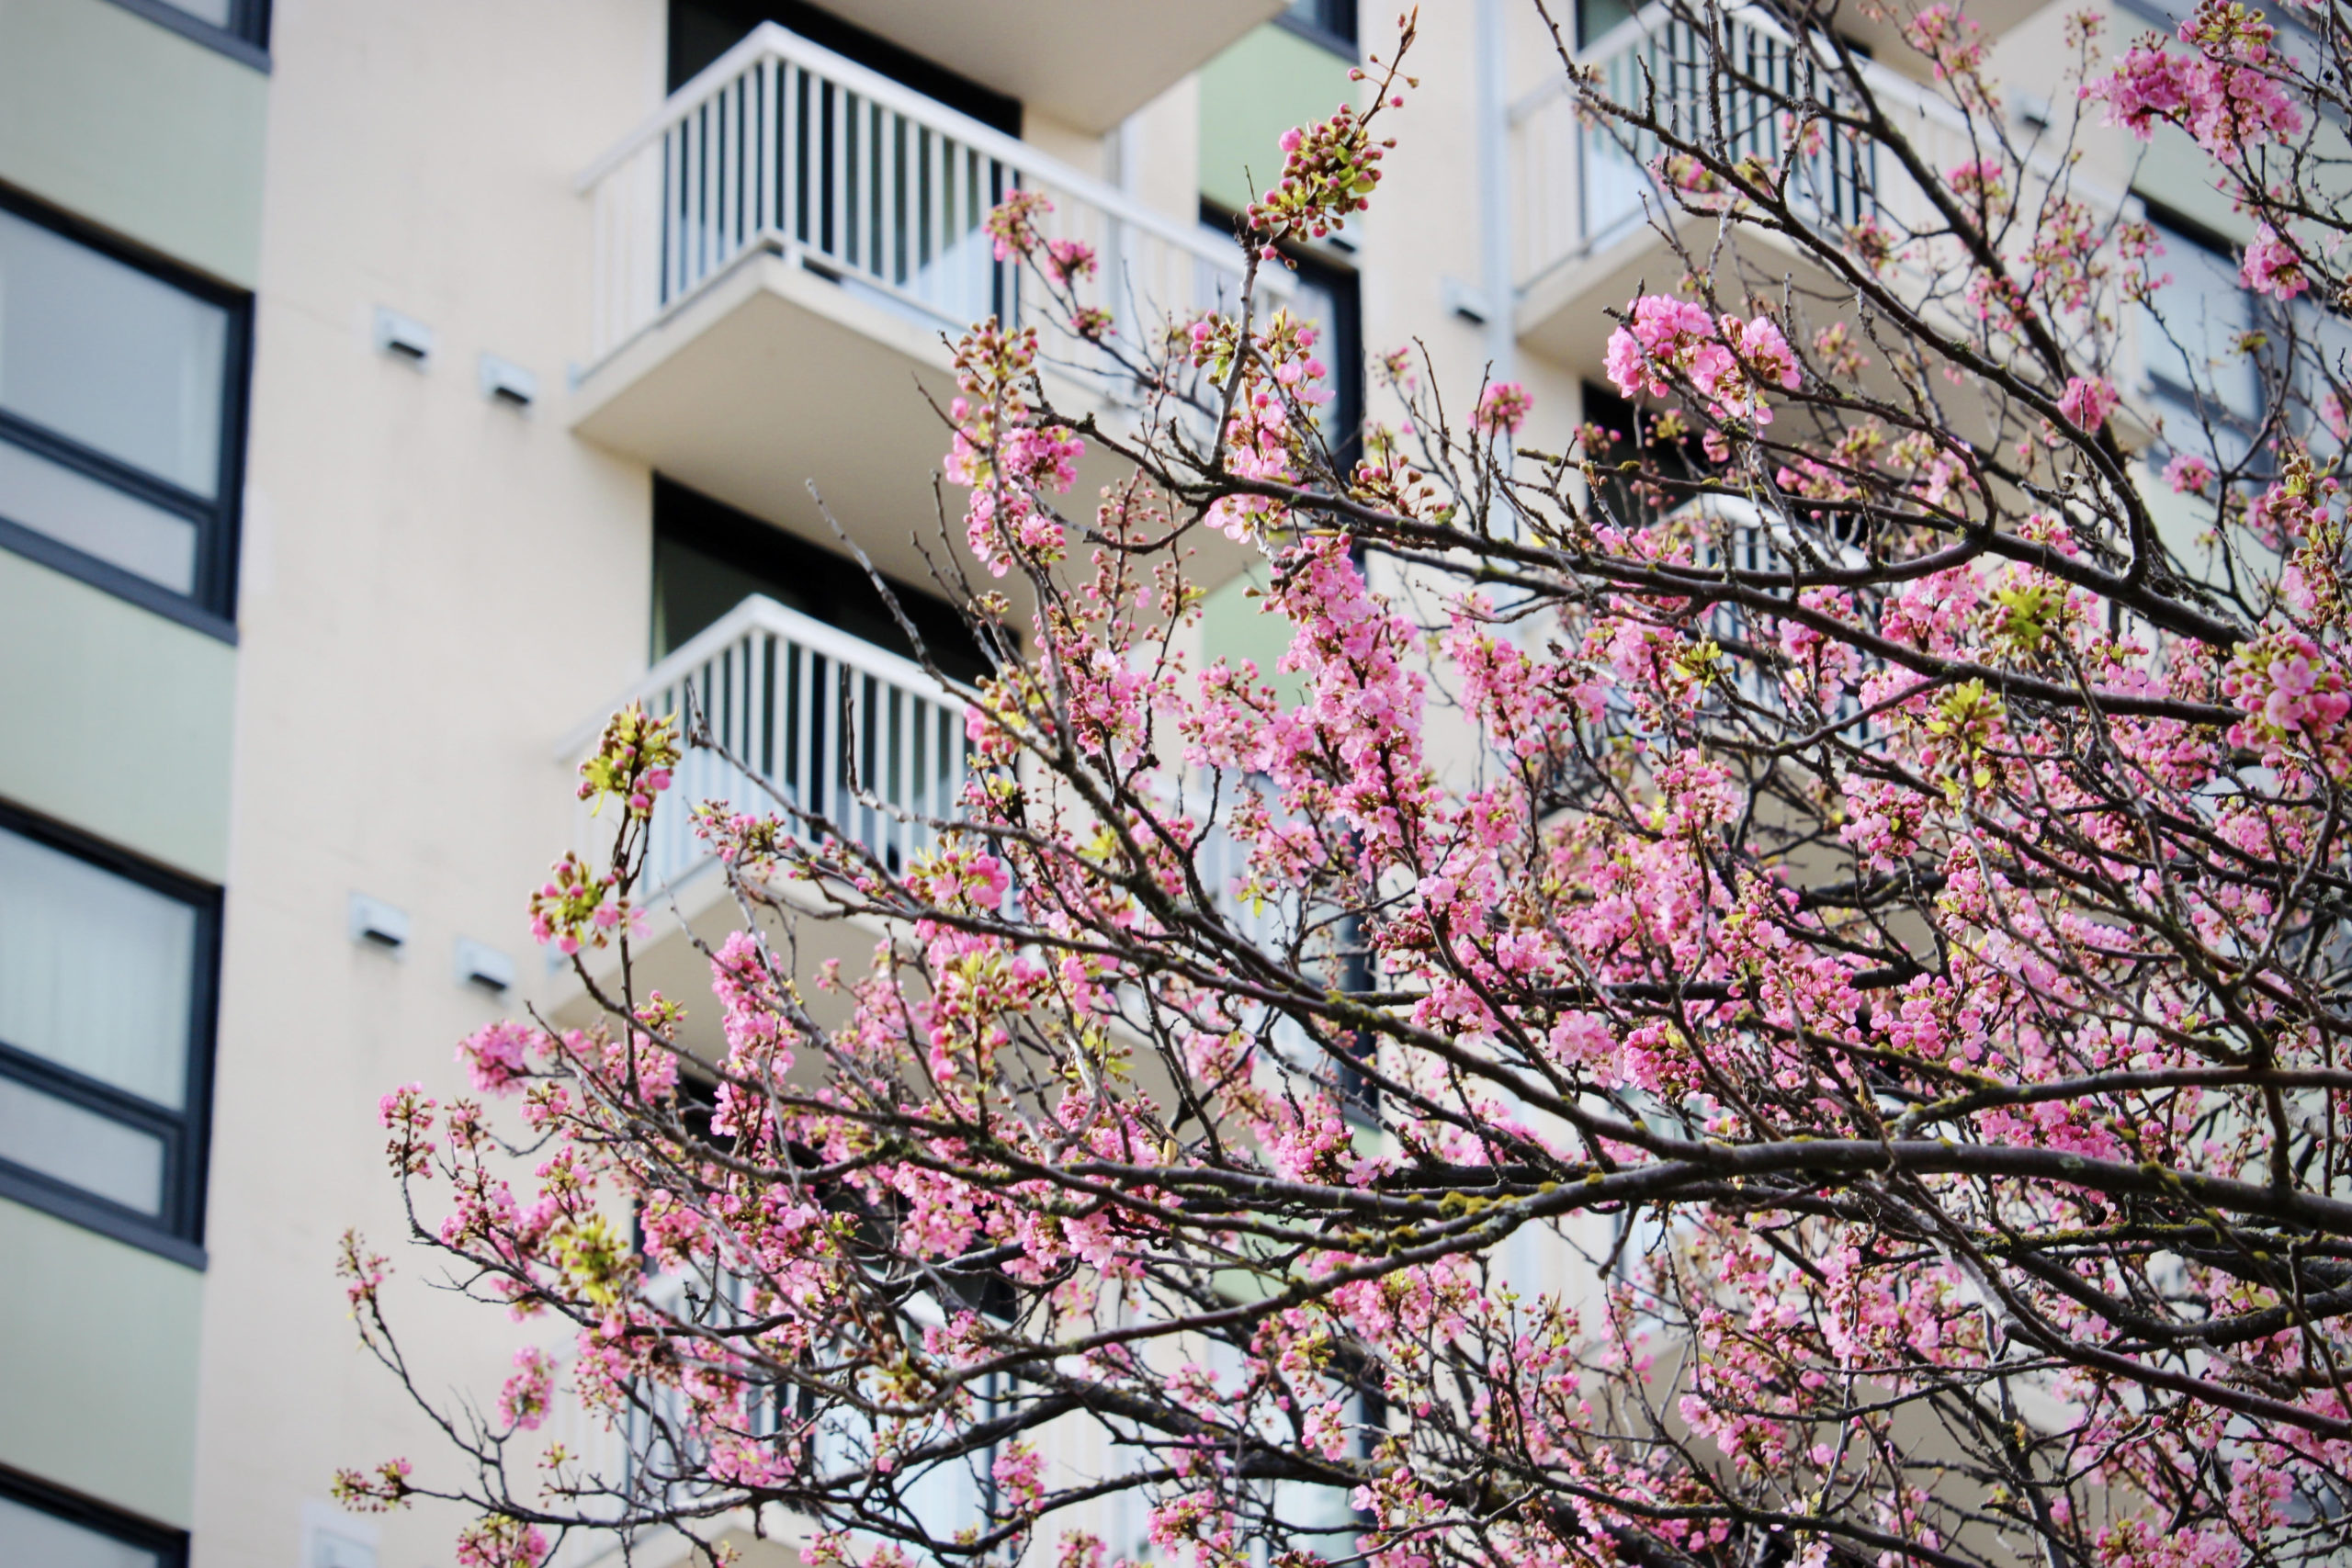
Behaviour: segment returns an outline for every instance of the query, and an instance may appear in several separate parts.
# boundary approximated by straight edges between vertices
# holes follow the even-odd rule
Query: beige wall
[[[647,646],[649,476],[576,440],[556,416],[570,360],[585,356],[590,216],[573,177],[660,101],[662,11],[656,0],[279,1],[276,8],[238,675],[236,766],[214,1128],[194,1547],[198,1568],[298,1564],[303,1503],[326,1496],[333,1468],[407,1454],[447,1480],[447,1461],[391,1380],[359,1354],[332,1265],[340,1231],[356,1224],[397,1261],[398,1306],[428,1387],[495,1391],[514,1341],[499,1312],[455,1307],[424,1286],[426,1258],[404,1247],[376,1119],[377,1098],[403,1080],[462,1093],[450,1052],[458,1035],[514,1008],[453,979],[453,941],[464,934],[504,949],[530,986],[545,970],[525,931],[524,898],[568,840],[569,781],[553,748],[643,668]],[[384,1520],[381,1562],[404,1568],[447,1559],[452,1519],[425,1511]],[[355,889],[409,912],[412,942],[397,957],[353,944],[345,919]],[[437,353],[422,371],[373,350],[368,321],[380,303],[431,324]],[[537,372],[541,404],[521,412],[482,398],[475,361],[486,350]]]
[[[1114,135],[1118,144],[1117,168],[1111,173],[1143,205],[1181,224],[1197,222],[1200,202],[1199,155],[1202,105],[1198,76],[1187,76],[1139,110]]]
[[[161,1523],[186,1528],[194,1518],[193,1468],[198,1387],[197,1352],[202,1277],[195,1270],[6,1200],[0,1200],[0,1258],[6,1258],[6,1287],[0,1292],[0,1462],[107,1500]]]
[[[0,0],[0,179],[229,283],[250,288],[257,276],[261,215],[260,155],[268,82],[265,73],[104,0]]]

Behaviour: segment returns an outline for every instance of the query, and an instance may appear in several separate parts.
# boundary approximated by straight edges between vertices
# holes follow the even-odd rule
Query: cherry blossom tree
[[[1723,9],[1662,0],[1679,77],[1564,73],[1588,122],[1650,186],[1661,273],[1618,313],[1606,368],[1633,418],[1546,450],[1521,386],[1446,387],[1409,347],[1374,367],[1384,423],[1338,431],[1315,333],[1278,304],[1285,249],[1356,222],[1410,118],[1409,17],[1352,109],[1284,138],[1281,180],[1239,221],[1247,290],[1156,335],[1114,327],[1105,270],[1024,195],[990,222],[1031,307],[958,343],[943,567],[992,664],[967,695],[971,784],[932,852],[900,861],[786,797],[694,807],[745,915],[693,998],[645,991],[631,961],[663,919],[643,853],[684,748],[714,744],[694,716],[616,715],[581,784],[616,825],[609,860],[566,859],[531,902],[538,936],[573,956],[602,1024],[505,1023],[459,1045],[480,1100],[396,1089],[382,1114],[418,1245],[458,1288],[538,1326],[494,1400],[449,1404],[404,1356],[389,1262],[352,1236],[343,1262],[361,1337],[435,1416],[451,1446],[340,1478],[352,1506],[462,1499],[466,1564],[535,1565],[573,1529],[725,1540],[791,1528],[819,1562],[1261,1564],[2312,1563],[2352,1552],[2352,1063],[2339,1062],[2352,969],[2343,332],[2352,13],[2206,2],[2171,35],[2071,24],[2070,103],[2012,114],[1964,10]],[[2156,421],[2134,389],[2156,353],[2203,364],[2154,232],[2097,165],[2162,135],[2245,215],[2256,412],[2201,386]],[[1214,531],[1255,547],[1291,640],[1277,671],[1203,650],[1196,547]],[[865,969],[801,972],[785,931],[852,916],[887,932]],[[548,1446],[549,1412],[577,1403],[628,1461]],[[1055,405],[1046,360],[1117,389],[1115,420]],[[1090,449],[1133,473],[1099,496],[1069,493]],[[723,1054],[683,1043],[695,1010],[723,1019]],[[1149,1540],[1105,1538],[1119,1504]]]

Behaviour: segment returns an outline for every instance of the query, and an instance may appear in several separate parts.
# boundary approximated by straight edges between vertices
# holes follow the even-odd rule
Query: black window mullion
[[[161,1181],[156,1212],[153,1215],[126,1206],[52,1175],[13,1162],[0,1153],[0,1164],[19,1180],[55,1190],[85,1203],[102,1205],[119,1213],[127,1226],[160,1226],[168,1234],[193,1241],[196,1218],[187,1201],[193,1145],[189,1115],[153,1105],[0,1043],[0,1077],[20,1083],[40,1093],[156,1138],[162,1148]]]
[[[220,463],[212,525],[199,546],[199,602],[233,623],[236,615],[240,510],[243,486],[253,326],[251,300],[246,299],[231,306],[225,337]],[[267,0],[251,0],[257,6],[266,6]]]
[[[169,1134],[186,1116],[184,1111],[153,1102],[0,1039],[0,1075],[143,1131]]]
[[[127,463],[0,408],[0,438],[45,458],[158,507],[179,513],[201,528],[215,521],[220,505]]]

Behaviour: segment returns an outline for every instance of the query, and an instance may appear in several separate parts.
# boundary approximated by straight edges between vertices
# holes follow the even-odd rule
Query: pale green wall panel
[[[106,0],[0,0],[0,179],[238,287],[252,288],[258,272],[266,75]]]
[[[1204,197],[1237,212],[1279,179],[1284,157],[1277,143],[1284,130],[1330,118],[1342,101],[1353,101],[1357,91],[1349,80],[1351,62],[1283,28],[1264,24],[1204,66],[1200,76],[1200,176]]]
[[[10,1201],[0,1199],[0,1257],[6,1259],[7,1282],[0,1291],[0,1463],[164,1523],[187,1529],[192,1522],[201,1276],[194,1270]]]
[[[0,550],[0,731],[10,739],[0,750],[0,796],[211,883],[225,881],[236,655],[230,646],[27,559]]]
[[[1288,616],[1269,611],[1264,595],[1272,577],[1264,562],[1256,560],[1245,572],[1209,593],[1202,607],[1204,664],[1221,660],[1237,668],[1245,659],[1256,662],[1261,680],[1272,686],[1280,701],[1293,706],[1304,701],[1306,690],[1303,676],[1277,671],[1277,665],[1294,640],[1295,626]]]

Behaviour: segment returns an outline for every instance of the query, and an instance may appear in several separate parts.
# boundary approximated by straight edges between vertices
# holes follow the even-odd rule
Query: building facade
[[[1014,186],[1040,189],[1154,305],[1201,303],[1233,276],[1230,218],[1279,167],[1282,130],[1330,113],[1390,19],[1351,0],[0,0],[0,1562],[66,1568],[422,1568],[448,1560],[447,1516],[354,1520],[325,1504],[333,1467],[435,1448],[401,1391],[356,1349],[332,1259],[347,1225],[389,1242],[405,1226],[378,1151],[377,1098],[398,1082],[455,1088],[454,1039],[528,1002],[562,1014],[581,1000],[526,939],[523,899],[576,830],[570,763],[617,699],[660,694],[710,660],[751,660],[738,715],[795,784],[839,775],[818,689],[854,694],[910,804],[952,783],[946,725],[824,514],[919,592],[943,430],[924,399],[952,389],[943,333],[1007,304],[979,217]],[[1534,393],[1529,442],[1555,450],[1604,406],[1605,310],[1664,275],[1666,252],[1568,113],[1541,18],[1519,0],[1431,0],[1382,198],[1358,234],[1300,257],[1292,297],[1347,357],[1418,341],[1457,396],[1490,370]],[[2238,220],[2181,159],[2095,142],[2101,176],[2164,222],[2222,332],[2234,300]],[[481,1314],[416,1288],[401,1296],[435,1385],[494,1390],[513,1348]],[[1996,69],[2024,88],[2049,75],[2065,7],[1984,0]],[[1238,555],[1209,615],[1212,649],[1272,663],[1282,636],[1250,612]],[[1589,0],[1561,17],[1588,58],[1623,63],[1645,44],[1622,0]],[[698,931],[726,917],[679,847],[680,913]],[[697,961],[674,939],[650,958],[657,985],[691,995]],[[2178,395],[2153,361],[2142,394]]]

